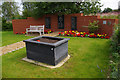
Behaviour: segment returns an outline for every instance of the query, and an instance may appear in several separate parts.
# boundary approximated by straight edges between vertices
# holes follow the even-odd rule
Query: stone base
[[[21,59],[27,62],[35,64],[41,66],[49,68],[53,69],[51,68],[57,68],[62,66],[70,57],[70,55],[68,55],[68,56],[55,66],[51,65],[50,65],[36,61],[29,59],[26,57]]]

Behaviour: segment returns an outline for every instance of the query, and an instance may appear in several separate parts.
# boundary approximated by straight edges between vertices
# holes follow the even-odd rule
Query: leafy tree
[[[80,12],[78,8],[75,4],[73,1],[73,3],[71,2],[72,3],[66,2],[41,2],[39,3],[35,3],[35,7],[36,7],[33,12],[35,12],[34,16],[41,16],[45,14],[52,14],[56,13],[60,15],[65,14],[73,13],[77,13]]]
[[[23,5],[23,10],[24,8],[23,15],[24,16],[28,17],[31,16],[37,17],[37,18],[42,16],[46,14],[56,14],[60,15],[64,14],[79,13],[81,12],[85,14],[85,15],[92,14],[90,13],[95,14],[101,11],[100,7],[102,6],[100,2],[99,1],[97,2],[25,2]]]
[[[19,7],[18,7],[16,2],[6,2],[2,3],[2,17],[6,19],[7,20],[11,20],[13,18],[11,17],[16,17],[16,15],[19,15]]]
[[[2,4],[0,4],[0,16],[2,13]]]
[[[22,3],[23,5],[23,10],[22,14],[23,12],[23,17],[27,18],[25,17],[31,17],[32,15],[33,10],[35,6],[34,7],[34,2],[24,2]]]
[[[95,15],[96,13],[100,13],[101,11],[101,7],[104,5],[100,5],[102,4],[98,1],[99,2],[83,2],[77,3],[79,7],[81,12],[85,14],[83,15],[87,15],[91,14]]]
[[[112,9],[110,8],[106,8],[103,10],[103,14],[104,13],[112,12]]]
[[[2,18],[2,30],[5,31],[9,31],[13,30],[12,25],[12,23],[6,21],[6,19]]]

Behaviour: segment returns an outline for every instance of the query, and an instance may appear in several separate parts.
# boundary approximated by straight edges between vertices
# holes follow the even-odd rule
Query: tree
[[[2,17],[6,19],[6,20],[10,20],[14,17],[18,16],[19,14],[19,7],[18,7],[16,2],[4,2],[2,5]]]
[[[5,31],[9,31],[13,30],[12,23],[6,21],[6,19],[2,18],[2,30]]]
[[[107,13],[112,11],[112,9],[110,8],[105,8],[103,11],[103,13]]]
[[[59,2],[55,3],[36,3],[35,7],[37,8],[35,10],[36,14],[35,15],[39,16],[45,14],[49,14],[54,13],[63,14],[78,13],[82,12],[83,13],[86,15],[91,14],[89,13],[94,13],[94,14],[100,11],[100,8],[101,6],[99,2],[63,2],[65,3],[61,2],[57,3]],[[39,13],[41,14],[38,14]]]
[[[102,7],[101,3],[99,1],[97,2],[24,2],[23,5],[23,10],[24,8],[23,12],[23,16],[30,17],[30,16],[37,17],[37,18],[42,16],[46,14],[56,14],[60,15],[64,14],[79,13],[81,12],[85,14],[83,15],[87,15],[93,13],[91,14],[95,14],[101,11],[100,7]]]
[[[87,15],[91,14],[95,15],[96,13],[100,13],[101,11],[101,7],[104,5],[100,5],[102,4],[98,1],[96,2],[81,2],[77,3],[78,6],[81,12],[85,14],[83,15]]]
[[[23,13],[22,11],[23,17],[27,18],[25,17],[31,17],[32,15],[32,14],[34,7],[33,8],[34,2],[24,2],[22,3],[23,5]]]
[[[72,3],[66,2],[39,2],[41,3],[36,3],[34,4],[35,8],[35,9],[32,11],[36,13],[33,14],[33,16],[38,17],[39,16],[43,16],[45,14],[58,14],[59,15],[72,13],[76,13],[80,12],[78,8],[75,4],[73,1],[73,3],[71,2]]]

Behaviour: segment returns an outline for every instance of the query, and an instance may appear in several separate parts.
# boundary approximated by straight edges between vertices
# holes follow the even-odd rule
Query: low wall
[[[19,32],[17,33],[25,32],[27,27],[28,29],[30,25],[45,25],[45,17],[50,17],[51,19],[51,30],[56,31],[60,31],[71,30],[71,17],[73,16],[77,17],[77,31],[80,31],[89,32],[88,27],[87,27],[90,21],[92,22],[93,21],[99,21],[100,28],[99,29],[97,32],[100,33],[106,33],[110,36],[112,35],[113,29],[115,22],[117,25],[118,21],[117,19],[100,19],[100,17],[98,16],[83,16],[83,14],[77,13],[78,14],[74,14],[64,15],[64,29],[58,29],[58,15],[54,14],[54,15],[52,14],[46,15],[42,17],[37,20],[31,17],[29,17],[26,19],[18,19],[12,20],[13,27],[13,31],[14,33]],[[106,24],[103,24],[103,21],[106,21]],[[45,30],[48,30],[50,29],[47,29],[45,26]],[[107,23],[112,23],[110,24]]]

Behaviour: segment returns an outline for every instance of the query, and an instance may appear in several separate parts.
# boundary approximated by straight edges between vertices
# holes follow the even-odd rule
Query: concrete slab
[[[36,61],[29,59],[26,57],[21,59],[24,61],[35,64],[36,65],[45,67],[53,69],[53,68],[57,68],[62,66],[70,57],[70,55],[67,56],[67,57],[55,66],[51,65],[50,65]]]

